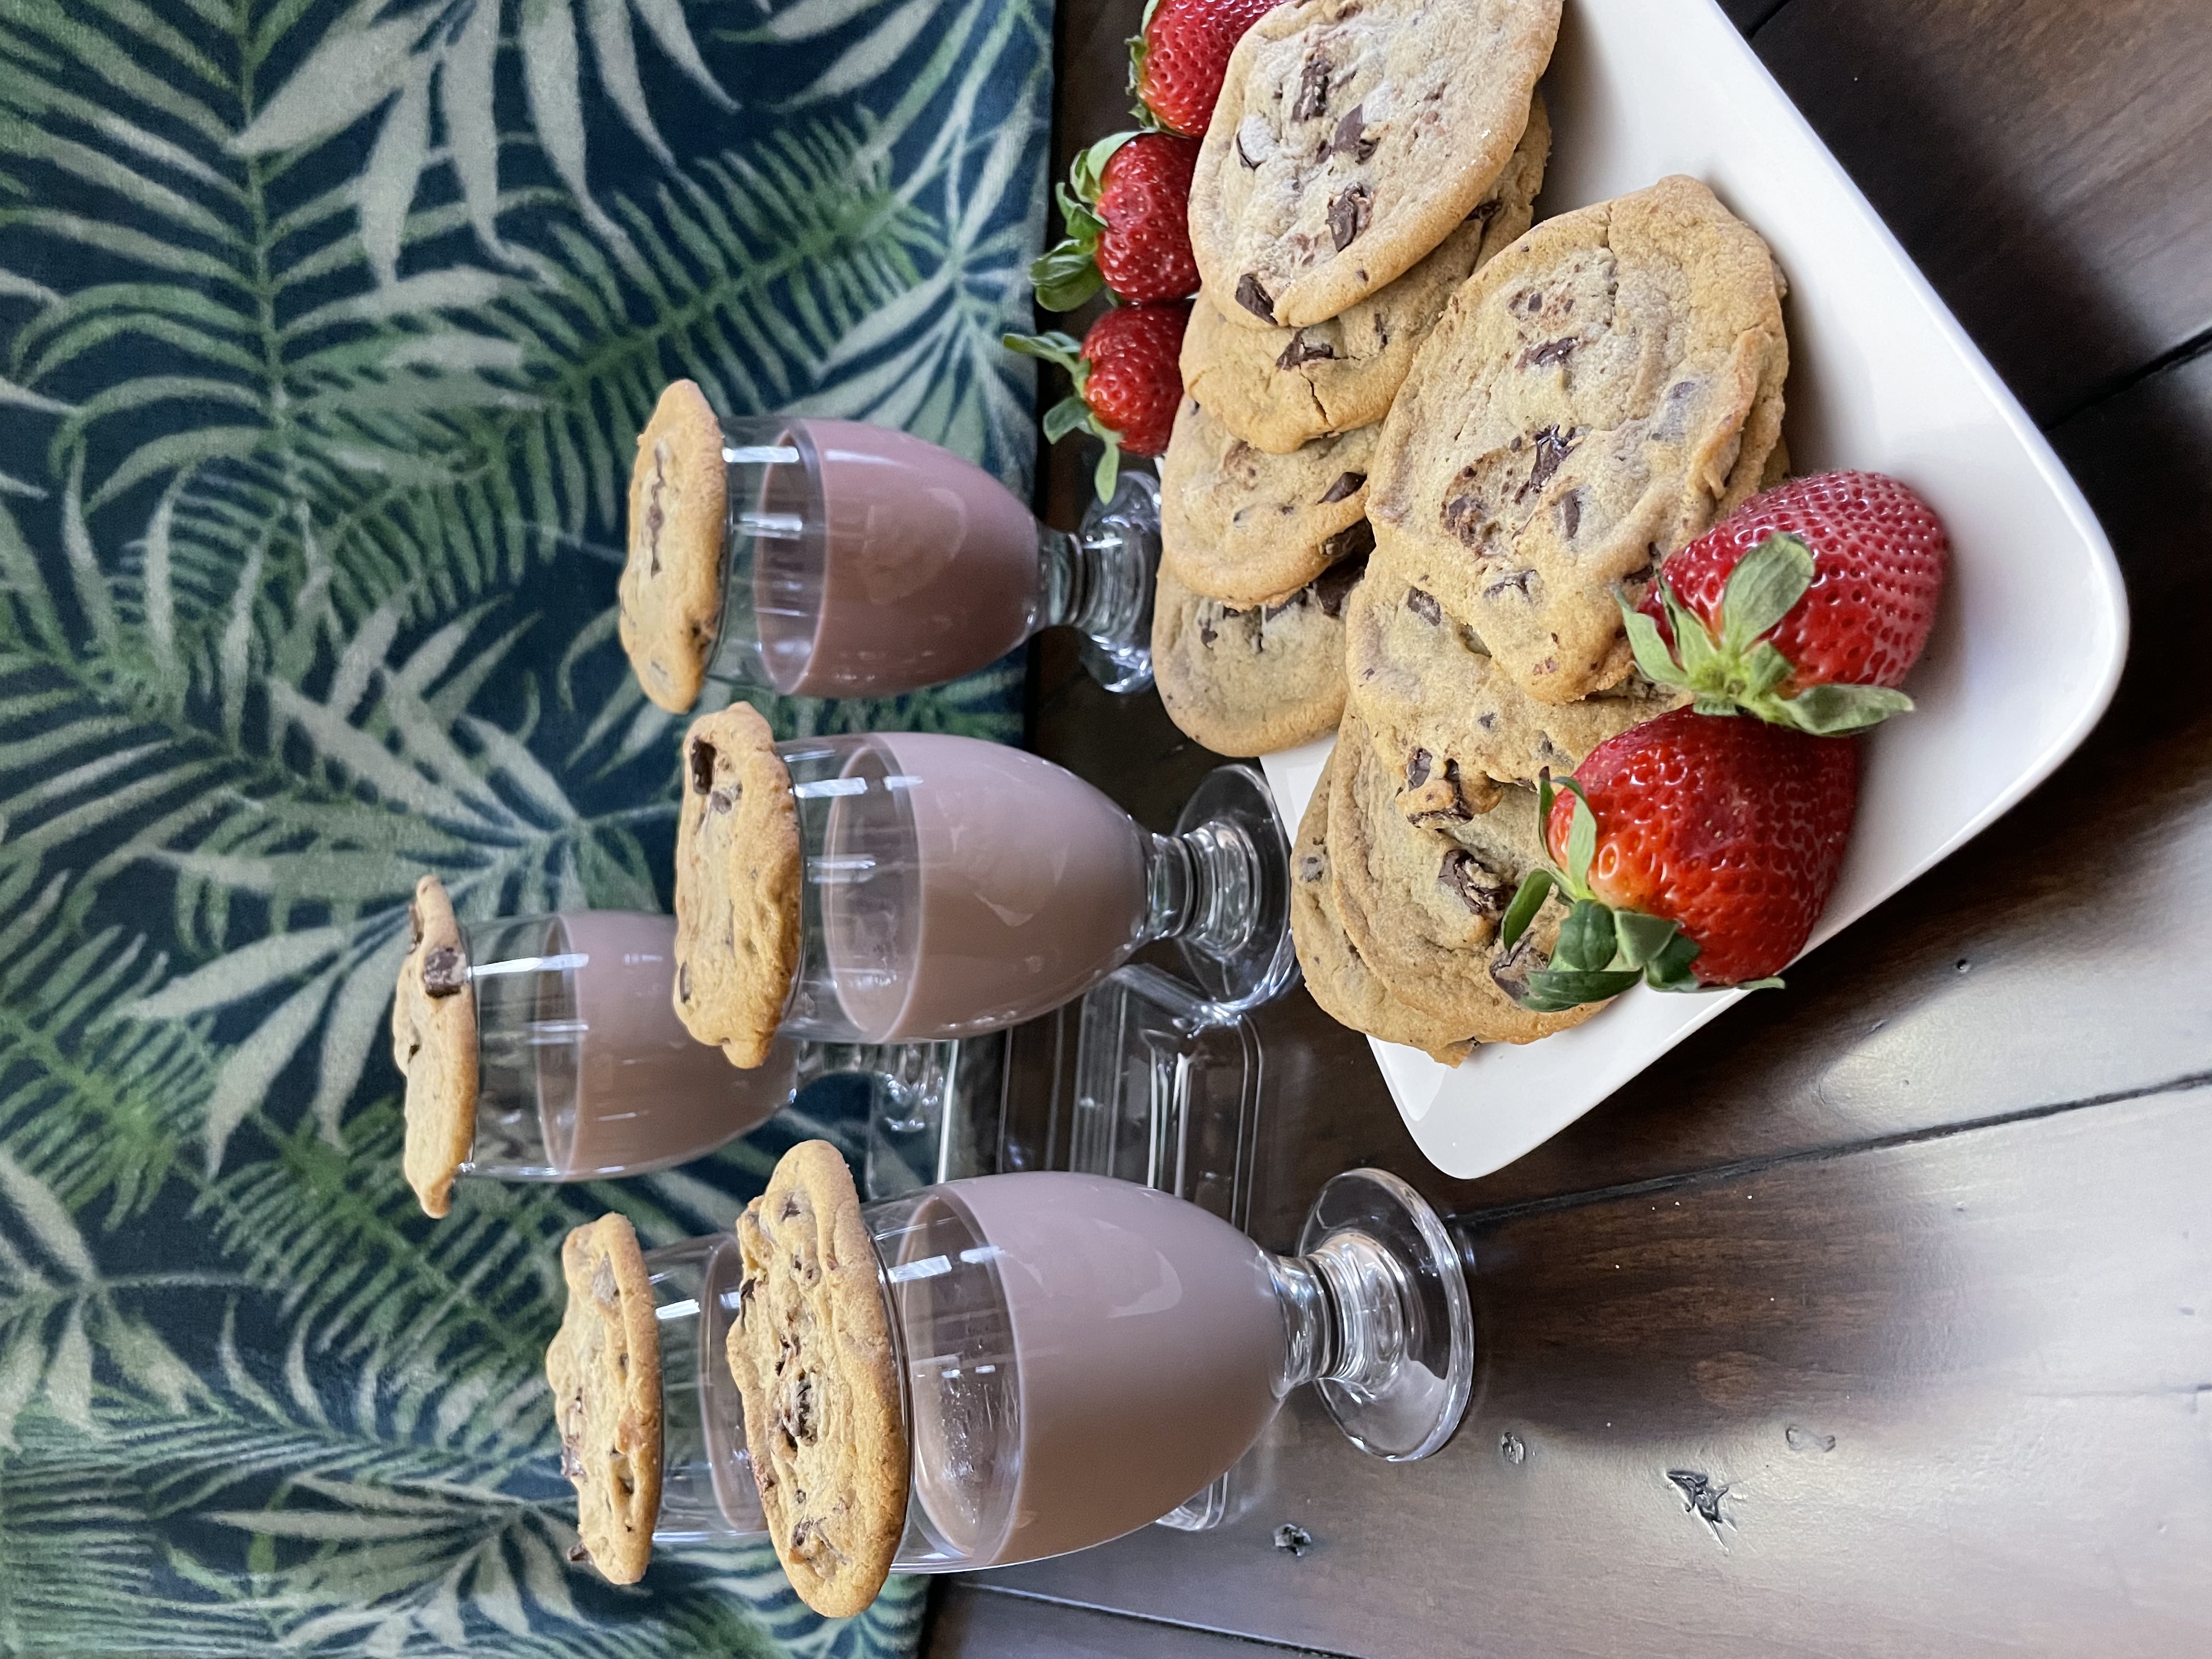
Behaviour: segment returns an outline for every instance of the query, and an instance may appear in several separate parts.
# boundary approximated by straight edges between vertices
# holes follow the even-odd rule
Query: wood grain
[[[2212,356],[2186,349],[2212,322],[2212,15],[2197,0],[1723,0],[2031,408],[2057,424],[2052,437],[2113,536],[2134,605],[2136,641],[2119,700],[2081,752],[2002,824],[1791,971],[1789,991],[1737,1008],[1539,1152],[1480,1183],[1444,1182],[1414,1150],[1360,1041],[1297,994],[1259,1016],[1270,1078],[1253,1231],[1280,1248],[1322,1178],[1355,1163],[1390,1167],[1463,1213],[1485,1344],[1477,1404],[1457,1440],[1429,1464],[1390,1468],[1352,1453],[1309,1400],[1279,1417],[1244,1486],[1252,1510],[1211,1535],[1146,1530],[1097,1552],[989,1576],[986,1582],[1204,1628],[1358,1655],[2179,1654],[2212,1651],[2211,1203],[2201,1177],[2212,1134],[2212,988],[2198,947],[2212,877],[2212,711],[2201,693],[2199,624],[2212,599]],[[1088,683],[1063,642],[1036,656],[1036,742],[1162,829],[1213,758],[1176,734],[1152,699],[1113,700]],[[1030,1035],[1040,1102],[1066,1090],[1066,1043]],[[1054,500],[1072,524],[1085,461],[1061,448]],[[1031,1603],[1005,1626],[1048,1652],[1055,1626]],[[1273,1548],[1274,1527],[1297,1520],[1317,1541],[1302,1558]],[[1091,69],[1064,60],[1063,94]]]
[[[1758,52],[2033,413],[2047,423],[2212,327],[2212,6],[2193,0],[1790,0],[1753,37]]]
[[[921,1649],[925,1659],[1127,1659],[1140,1654],[1146,1659],[1308,1659],[1313,1650],[1262,1644],[1023,1596],[993,1592],[969,1582],[955,1581],[936,1598]]]
[[[1277,1420],[1268,1497],[1218,1533],[1182,1535],[1152,1528],[1099,1550],[988,1576],[991,1581],[1070,1601],[1364,1656],[1987,1655],[2075,1651],[2115,1659],[2212,1651],[2212,1194],[2201,1176],[2212,1151],[2212,1094],[2196,1091],[1841,1157],[1809,1157],[1653,1194],[1474,1222],[1467,1228],[1483,1356],[1475,1407],[1454,1443],[1425,1464],[1390,1467],[1352,1451],[1304,1398]],[[1297,1559],[1273,1547],[1276,1526],[1300,1522],[1316,1546]]]

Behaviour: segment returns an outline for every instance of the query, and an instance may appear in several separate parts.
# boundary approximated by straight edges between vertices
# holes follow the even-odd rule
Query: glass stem
[[[1359,1390],[1379,1390],[1391,1380],[1405,1358],[1417,1296],[1398,1257],[1364,1232],[1351,1229],[1331,1236],[1316,1251],[1302,1257],[1273,1256],[1270,1264],[1288,1338],[1283,1367],[1274,1383],[1279,1396],[1304,1383],[1328,1379]]]
[[[875,1045],[811,1043],[801,1045],[796,1069],[795,1092],[827,1076],[845,1075],[864,1079],[870,1091],[865,1154],[865,1191],[869,1199],[885,1199],[935,1182],[989,1172],[995,1163],[1007,1039],[999,1032],[958,1039]]]
[[[1176,836],[1151,835],[1147,852],[1148,916],[1141,944],[1164,939],[1183,939],[1199,949],[1218,955],[1229,955],[1243,947],[1251,935],[1261,876],[1259,856],[1244,829],[1226,819],[1212,819]]]
[[[1042,581],[1040,627],[1068,625],[1095,639],[1114,644],[1139,643],[1146,624],[1152,574],[1140,542],[1113,520],[1095,523],[1080,537],[1040,526],[1038,533]]]
[[[794,1093],[830,1075],[864,1076],[876,1093],[878,1115],[886,1127],[895,1131],[918,1131],[935,1118],[933,1105],[941,1097],[953,1043],[945,1042],[893,1044],[855,1044],[808,1042],[800,1046],[795,1070]]]

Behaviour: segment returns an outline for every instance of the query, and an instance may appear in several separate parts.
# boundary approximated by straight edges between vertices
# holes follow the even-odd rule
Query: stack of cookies
[[[1550,126],[1534,84],[1550,60],[1560,0],[1310,0],[1271,12],[1246,33],[1231,57],[1192,181],[1190,238],[1203,283],[1181,349],[1184,397],[1161,468],[1162,556],[1152,633],[1155,673],[1167,712],[1187,734],[1217,752],[1242,757],[1291,746],[1328,733],[1344,714],[1347,605],[1376,541],[1369,520],[1370,484],[1383,424],[1421,347],[1456,289],[1528,229],[1551,146]]]
[[[1375,543],[1366,576],[1345,609],[1346,704],[1333,760],[1297,835],[1293,916],[1300,957],[1315,998],[1344,1024],[1455,1062],[1476,1042],[1530,1042],[1587,1017],[1591,1007],[1539,1016],[1515,996],[1528,970],[1548,959],[1564,911],[1555,896],[1510,952],[1498,948],[1498,923],[1524,875],[1547,857],[1537,830],[1537,780],[1571,773],[1595,746],[1682,701],[1637,674],[1621,619],[1666,557],[1785,470],[1779,439],[1788,360],[1778,275],[1765,245],[1697,181],[1672,177],[1644,191],[1549,220],[1488,263],[1455,293],[1413,363],[1376,440],[1366,499]]]

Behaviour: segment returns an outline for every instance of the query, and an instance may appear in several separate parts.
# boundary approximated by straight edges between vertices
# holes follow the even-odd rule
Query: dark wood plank
[[[1156,1622],[1148,1622],[1045,1600],[995,1592],[972,1583],[950,1579],[937,1589],[921,1650],[925,1659],[1296,1659],[1313,1652]]]
[[[2175,362],[2069,421],[2056,435],[2119,546],[2136,613],[2136,647],[2119,704],[2080,756],[2003,824],[1794,971],[1790,990],[1734,1012],[1547,1147],[1482,1183],[1444,1182],[1419,1158],[1360,1042],[1297,995],[1259,1016],[1271,1077],[1255,1232],[1280,1246],[1321,1178],[1356,1162],[1393,1167],[1470,1216],[1486,1358],[1468,1427],[1431,1464],[1393,1470],[1350,1453],[1310,1403],[1285,1412],[1267,1443],[1258,1506],[1218,1534],[1159,1532],[990,1581],[1206,1627],[1365,1655],[1486,1653],[2184,1653],[2210,1648],[2212,1358],[2203,1328],[2208,1201],[2200,1194],[2212,1099],[2181,1085],[2211,1065],[2212,1007],[2194,945],[2212,854],[2212,722],[2197,692],[2196,627],[2212,588],[2212,358]],[[2212,317],[2207,11],[2191,0],[1723,0],[1790,90],[2032,406],[2049,419],[2201,332]],[[1109,700],[1055,647],[1036,657],[1036,741],[1162,829],[1212,758],[1179,738],[1151,699]],[[1102,58],[1062,58],[1060,150],[1119,125],[1119,114],[1069,116],[1073,96],[1100,105]],[[1086,463],[1064,448],[1050,469],[1056,522],[1073,524]],[[1095,0],[1060,11],[1098,43],[1129,29]],[[1669,1469],[1729,1488],[1702,1521]],[[1318,1547],[1297,1559],[1273,1547],[1281,1521],[1304,1524]]]
[[[2047,422],[2212,327],[2212,5],[2185,0],[1791,0],[1754,35],[1755,48],[2033,412]]]
[[[1749,34],[1781,9],[1787,0],[1721,0],[1722,9],[1742,32]]]
[[[2109,1659],[2212,1652],[2212,1092],[2194,1091],[1863,1152],[1792,1160],[1668,1193],[1468,1222],[1483,1359],[1474,1410],[1454,1443],[1425,1464],[1390,1467],[1354,1453],[1303,1399],[1277,1419],[1268,1492],[1247,1515],[1212,1534],[1148,1529],[1101,1549],[988,1576],[991,1581],[1067,1600],[1365,1656],[1929,1655],[2087,1652]],[[1302,1524],[1315,1547],[1296,1558],[1273,1545],[1281,1522]]]
[[[1255,1231],[1283,1240],[1318,1181],[1346,1162],[1372,1161],[1407,1170],[1446,1202],[1492,1205],[1670,1176],[1736,1159],[1865,1139],[2160,1085],[2204,1067],[2212,1020],[2189,930],[2164,922],[2212,860],[2212,726],[2195,720],[2193,629],[2212,597],[2212,568],[2195,555],[2212,530],[2212,357],[2178,363],[2071,421],[2055,435],[2119,546],[2137,619],[2137,643],[2120,706],[2075,761],[2007,822],[1793,971],[1790,990],[1735,1010],[1568,1133],[1486,1182],[1455,1186],[1429,1171],[1398,1121],[1360,1041],[1328,1022],[1301,994],[1261,1017],[1283,1121],[1270,1146]],[[1213,757],[1176,732],[1153,697],[1113,699],[1089,681],[1065,640],[1047,637],[1036,653],[1033,732],[1036,746],[1114,793],[1146,823],[1163,830]],[[1064,9],[1061,26],[1097,53],[1134,26],[1123,0]],[[1062,125],[1103,119],[1100,58],[1077,59],[1062,75]],[[1071,524],[1088,463],[1064,444],[1052,464]],[[1832,0],[1792,0],[1792,12]]]
[[[1061,71],[1054,87],[1054,156],[1057,177],[1063,177],[1074,154],[1098,139],[1135,126],[1129,89],[1127,41],[1139,32],[1146,0],[1061,0],[1055,11],[1055,57]]]

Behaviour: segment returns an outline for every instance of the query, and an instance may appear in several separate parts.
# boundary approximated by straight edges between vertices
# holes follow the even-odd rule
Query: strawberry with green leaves
[[[1086,429],[1103,441],[1105,449],[1097,466],[1096,484],[1100,500],[1111,499],[1118,477],[1121,452],[1155,457],[1165,451],[1182,392],[1178,356],[1191,305],[1182,301],[1174,304],[1128,306],[1109,310],[1094,323],[1079,345],[1071,336],[1056,331],[1036,336],[1006,335],[1003,343],[1012,349],[1062,367],[1073,380],[1073,393],[1046,412],[1042,424],[1047,441],[1055,442],[1073,431]]]
[[[1030,265],[1039,303],[1052,311],[1073,311],[1104,286],[1125,303],[1161,302],[1196,294],[1200,280],[1188,232],[1188,200],[1199,141],[1163,133],[1121,133],[1099,142],[1078,155],[1057,194],[1069,235]]]
[[[1948,537],[1932,509],[1905,484],[1881,474],[1832,471],[1785,484],[1754,497],[1717,526],[1668,557],[1638,608],[1622,607],[1637,663],[1653,681],[1693,692],[1696,708],[1711,714],[1743,711],[1806,732],[1829,735],[1860,731],[1914,705],[1899,688],[1926,644],[1948,560]]]
[[[1223,86],[1230,55],[1253,23],[1272,9],[1278,0],[1149,0],[1138,35],[1131,40],[1131,90],[1139,100],[1138,117],[1168,131],[1194,137],[1205,134]]]
[[[1547,847],[1560,867],[1532,872],[1509,906],[1500,928],[1508,958],[1555,887],[1571,905],[1550,961],[1512,987],[1525,1007],[1547,1013],[1613,997],[1640,981],[1668,991],[1778,986],[1775,975],[1802,950],[1838,875],[1856,804],[1860,761],[1855,739],[1812,736],[1785,726],[1681,708],[1631,729],[1595,749],[1562,790],[1544,778],[1540,808]]]

